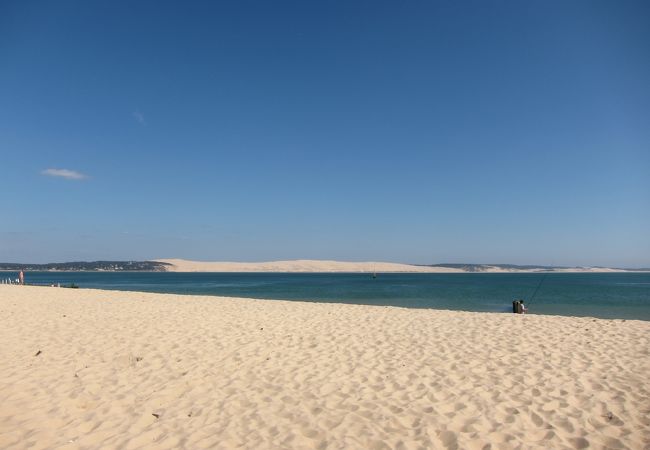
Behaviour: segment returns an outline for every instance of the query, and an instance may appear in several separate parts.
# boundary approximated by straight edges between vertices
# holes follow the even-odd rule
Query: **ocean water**
[[[370,274],[237,273],[145,273],[123,272],[31,272],[26,275],[27,283],[74,283],[82,288],[92,288],[186,294],[329,302],[472,311],[511,312],[513,299],[525,299],[531,314],[544,314],[609,318],[650,320],[650,273],[627,273],[547,274],[534,300],[529,301],[544,274],[484,274],[478,273],[456,274],[379,274],[375,280]],[[17,272],[0,272],[0,279],[17,277]]]

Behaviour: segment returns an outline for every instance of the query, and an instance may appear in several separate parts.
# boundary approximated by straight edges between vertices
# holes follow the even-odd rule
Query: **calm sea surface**
[[[519,298],[529,300],[544,275],[536,274],[379,274],[375,280],[368,274],[232,273],[140,273],[118,272],[29,272],[26,278],[28,283],[74,283],[83,288],[92,288],[184,294],[247,297],[265,299],[299,300],[321,302],[332,302],[473,311],[510,312],[512,301]],[[603,274],[547,274],[535,298],[527,304],[531,313],[609,318],[650,320],[650,273],[607,273]],[[0,279],[17,277],[17,272],[0,272]]]

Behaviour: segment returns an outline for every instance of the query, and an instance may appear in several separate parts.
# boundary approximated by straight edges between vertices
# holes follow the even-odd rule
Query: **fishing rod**
[[[544,281],[548,275],[550,271],[546,271],[537,286],[530,299],[529,301],[528,299],[528,305],[530,305],[535,297]]]

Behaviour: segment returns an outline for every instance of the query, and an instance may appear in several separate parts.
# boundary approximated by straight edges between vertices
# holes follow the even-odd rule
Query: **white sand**
[[[316,260],[298,260],[263,262],[212,262],[194,261],[179,259],[160,259],[155,261],[172,264],[168,271],[191,272],[329,272],[370,273],[374,272],[391,273],[409,272],[416,273],[449,273],[464,272],[460,269],[439,267],[429,267],[395,263],[379,262],[351,262]]]
[[[360,273],[467,273],[467,271],[459,268],[439,267],[431,267],[406,264],[383,262],[353,262],[318,260],[301,260],[258,262],[215,262],[195,261],[180,259],[159,259],[154,261],[172,264],[168,267],[168,271],[186,272],[305,272],[318,273],[337,272]],[[626,270],[597,267],[576,267],[572,268],[555,268],[552,272],[624,272]],[[528,269],[506,268],[495,266],[485,266],[483,273],[528,273],[539,272],[541,269]]]
[[[0,449],[199,449],[203,448],[288,449],[407,449],[650,448],[650,322],[504,314],[472,313],[363,306],[13,286],[0,287]]]

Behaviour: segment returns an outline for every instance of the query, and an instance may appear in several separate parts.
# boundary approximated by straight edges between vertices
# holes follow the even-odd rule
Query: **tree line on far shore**
[[[82,261],[80,262],[50,263],[42,264],[14,263],[0,263],[0,271],[98,271],[150,271],[157,272],[166,271],[170,264],[161,262],[151,261],[96,261],[86,262]]]

